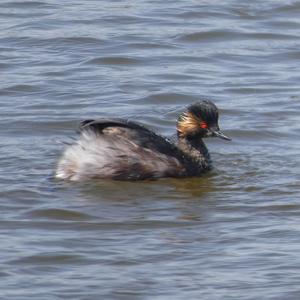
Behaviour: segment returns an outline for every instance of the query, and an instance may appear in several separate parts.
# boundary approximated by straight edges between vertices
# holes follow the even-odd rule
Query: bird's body
[[[211,163],[208,151],[202,139],[208,131],[203,124],[215,126],[220,137],[227,138],[218,131],[217,119],[218,117],[215,105],[208,101],[205,101],[192,105],[186,113],[181,115],[177,124],[178,142],[175,144],[141,125],[131,121],[120,119],[108,119],[88,120],[81,122],[79,140],[66,149],[58,164],[55,177],[75,181],[80,181],[90,179],[103,179],[132,180],[155,179],[165,177],[177,177],[198,176],[211,169]],[[202,106],[212,109],[212,119],[204,120],[202,115]],[[199,107],[198,116],[192,114],[197,114],[197,110],[193,111],[195,107]]]

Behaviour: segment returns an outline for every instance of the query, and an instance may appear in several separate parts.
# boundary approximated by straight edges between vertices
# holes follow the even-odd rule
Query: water
[[[239,1],[119,1],[71,0],[7,1],[0,3],[0,119],[1,131],[0,172],[1,202],[0,232],[1,238],[0,273],[1,299],[26,300],[43,299],[202,299],[299,299],[300,295],[300,229],[299,224],[300,210],[299,113],[300,5],[298,1],[252,1],[248,3]],[[233,138],[232,142],[217,140],[207,141],[215,166],[215,170],[203,178],[173,179],[137,183],[104,181],[96,183],[74,184],[53,180],[53,171],[64,146],[60,142],[76,136],[75,130],[79,121],[86,118],[118,116],[138,120],[164,135],[173,135],[176,118],[186,105],[201,98],[211,98],[221,109],[220,125],[224,132]]]

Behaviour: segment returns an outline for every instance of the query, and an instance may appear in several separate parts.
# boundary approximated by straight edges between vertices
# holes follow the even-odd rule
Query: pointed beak
[[[213,131],[214,136],[218,137],[225,140],[231,141],[231,138],[228,137],[219,130],[215,130],[217,131]]]

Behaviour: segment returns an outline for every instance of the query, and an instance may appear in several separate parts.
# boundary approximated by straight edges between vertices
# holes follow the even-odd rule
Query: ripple
[[[172,49],[177,48],[177,46],[173,44],[164,43],[146,42],[133,42],[131,43],[127,43],[127,47],[129,48],[140,49],[144,50],[147,49]]]
[[[18,85],[13,85],[9,87],[1,89],[0,91],[0,95],[9,95],[17,93],[36,93],[41,92],[41,88],[34,85],[24,84],[16,84]]]
[[[190,95],[175,93],[160,93],[158,94],[153,94],[148,96],[141,99],[130,101],[133,103],[141,105],[150,104],[152,105],[155,104],[167,105],[172,104],[182,104],[186,103],[190,104],[190,103],[195,101],[199,98],[191,95]]]
[[[83,47],[84,45],[89,46],[93,46],[97,47],[106,45],[112,43],[104,39],[93,37],[75,36],[63,37],[59,36],[48,38],[45,36],[37,37],[33,35],[27,35],[25,36],[10,37],[0,38],[0,41],[8,45],[24,47],[26,46],[30,48],[34,46],[39,47],[48,47],[52,49],[65,49],[65,47],[74,46],[79,46]]]
[[[71,210],[48,208],[50,209],[37,209],[27,213],[26,214],[27,217],[32,218],[53,219],[70,221],[71,220],[78,220],[76,221],[83,220],[89,220],[93,217],[87,214],[75,211],[71,211]]]
[[[9,272],[0,271],[0,277],[4,278],[2,277],[8,277],[12,275],[13,274],[7,273]]]
[[[55,6],[50,4],[50,3],[38,1],[17,1],[19,2],[13,1],[9,1],[11,2],[5,2],[1,4],[0,3],[0,7],[5,8],[13,8],[11,9],[18,8],[22,9],[27,8],[31,9],[34,8],[48,8],[55,7]]]
[[[84,220],[85,221],[71,220],[58,220],[52,221],[50,220],[44,221],[26,220],[28,221],[8,220],[0,221],[0,225],[8,229],[32,229],[36,228],[47,231],[50,230],[65,230],[73,232],[75,230],[84,231],[109,231],[122,230],[126,231],[146,229],[173,228],[178,228],[191,226],[190,221],[172,221],[150,220],[137,221],[125,222],[92,222]]]
[[[111,56],[113,57],[107,57],[95,58],[90,60],[86,62],[86,64],[105,65],[137,65],[142,63],[143,61],[139,59],[135,58],[127,57],[115,56]]]
[[[250,139],[251,140],[258,140],[275,139],[275,141],[278,137],[278,133],[276,131],[268,130],[255,130],[247,129],[249,130],[235,129],[230,129],[232,130],[227,130],[226,132],[235,138],[241,140],[241,139],[244,140]]]
[[[205,32],[196,32],[183,35],[177,38],[181,41],[190,42],[209,41],[220,41],[236,38],[234,39],[239,39],[242,37],[242,33],[224,31],[209,31]]]
[[[259,86],[255,87],[230,87],[225,89],[226,92],[228,93],[240,95],[246,95],[261,94],[259,95],[267,94],[271,95],[275,93],[283,93],[291,92],[292,90],[295,92],[299,92],[300,90],[300,88],[296,87],[292,88],[287,86],[288,87],[262,87]]]
[[[87,263],[88,259],[80,255],[72,254],[56,254],[49,253],[47,254],[41,254],[24,257],[9,261],[9,264],[14,264],[18,265],[21,264],[32,265],[45,265],[43,264],[59,265],[72,264],[70,265],[81,263]]]
[[[0,70],[3,70],[8,69],[13,67],[12,64],[8,63],[0,63]]]
[[[218,10],[220,11],[216,11],[210,10],[209,12],[205,11],[191,11],[181,12],[177,14],[176,15],[176,16],[185,20],[188,19],[195,19],[212,17],[213,18],[218,18],[229,17],[232,15],[224,10],[220,9]]]
[[[299,12],[300,10],[300,6],[298,2],[288,4],[280,5],[272,10],[270,13],[281,13],[279,14],[286,13],[290,13],[294,14]]]
[[[105,39],[101,39],[93,37],[75,36],[71,37],[61,37],[48,39],[42,40],[51,43],[56,43],[70,45],[97,45],[101,44],[102,45],[107,42]]]
[[[189,42],[219,42],[237,40],[247,40],[251,39],[256,40],[292,40],[299,39],[299,37],[295,35],[290,34],[268,33],[264,33],[252,32],[254,33],[247,32],[225,31],[217,31],[213,30],[215,31],[197,32],[182,35],[176,38],[180,41]]]
[[[21,204],[34,205],[40,202],[36,199],[41,198],[47,196],[45,193],[40,191],[35,188],[29,187],[26,189],[23,187],[11,186],[6,188],[5,189],[4,187],[0,193],[1,197],[15,200],[9,203],[9,205],[14,206],[18,206]],[[3,181],[3,178],[0,179]]]

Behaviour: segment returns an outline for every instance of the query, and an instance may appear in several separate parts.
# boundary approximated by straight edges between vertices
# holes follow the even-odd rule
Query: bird
[[[213,137],[218,137],[225,140],[231,139],[220,131],[218,123],[219,114],[217,106],[209,100],[202,100],[189,105],[185,111],[179,115],[176,126],[177,135],[175,143],[158,134],[139,123],[127,119],[113,118],[91,119],[82,121],[79,126],[79,139],[67,146],[58,162],[55,175],[56,178],[71,181],[82,181],[96,179],[125,180],[131,181],[144,180],[153,180],[168,177],[180,178],[200,176],[212,169],[212,162],[207,148],[202,138]]]

